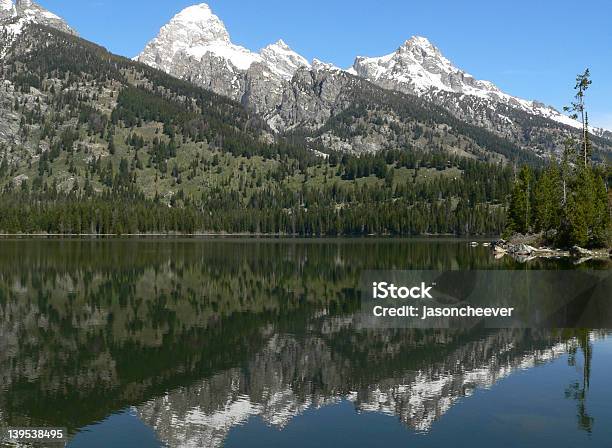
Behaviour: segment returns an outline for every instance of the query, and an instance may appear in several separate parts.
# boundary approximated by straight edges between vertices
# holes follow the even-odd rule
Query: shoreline
[[[578,264],[590,260],[604,260],[612,258],[612,248],[607,247],[590,249],[583,248],[579,246],[574,246],[568,249],[541,246],[535,247],[523,241],[511,240],[508,241],[502,239],[490,242],[490,249],[497,259],[508,255],[522,262],[526,262],[535,259],[573,259]]]
[[[378,239],[447,239],[486,242],[488,242],[493,236],[482,235],[478,236],[444,234],[400,235],[372,234],[338,235],[308,235],[276,233],[206,233],[140,233],[118,234],[82,234],[64,233],[60,234],[40,233],[0,233],[0,239],[5,238],[32,238],[34,239],[51,238],[55,239],[60,238],[83,238],[91,239],[118,238],[133,239],[153,237],[184,238],[222,238],[226,237],[233,238],[303,239]]]

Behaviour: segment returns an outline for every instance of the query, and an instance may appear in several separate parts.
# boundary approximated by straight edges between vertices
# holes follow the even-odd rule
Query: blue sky
[[[571,100],[574,76],[587,66],[591,68],[593,84],[588,96],[591,124],[612,129],[612,0],[590,0],[585,12],[579,11],[583,2],[559,0],[468,1],[436,0],[310,0],[306,1],[272,0],[209,0],[208,4],[227,26],[234,43],[256,50],[281,38],[309,60],[315,57],[342,67],[350,67],[356,55],[377,56],[389,53],[412,35],[426,36],[456,65],[480,79],[491,80],[508,93],[528,99],[537,99],[560,109]],[[113,52],[130,57],[136,55],[171,17],[185,7],[199,2],[187,0],[37,0],[40,4],[66,19],[83,37],[103,45]]]

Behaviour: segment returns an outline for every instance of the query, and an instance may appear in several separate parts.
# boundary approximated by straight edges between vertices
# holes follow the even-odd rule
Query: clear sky
[[[257,50],[281,38],[309,60],[315,57],[345,68],[351,65],[356,55],[379,56],[391,52],[413,35],[426,36],[456,65],[478,78],[492,81],[508,93],[528,99],[537,99],[560,109],[571,100],[573,83],[576,74],[590,66],[593,84],[588,96],[591,124],[612,129],[612,0],[592,0],[588,2],[559,0],[344,0],[208,0],[208,4],[226,25],[234,43]],[[81,36],[104,46],[115,53],[132,57],[139,53],[145,45],[171,17],[185,7],[200,2],[187,0],[37,0],[40,4],[66,19]]]

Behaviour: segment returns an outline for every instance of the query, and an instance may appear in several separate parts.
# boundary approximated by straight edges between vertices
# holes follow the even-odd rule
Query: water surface
[[[184,240],[0,240],[0,426],[56,426],[69,428],[71,447],[183,447],[288,447],[446,446],[508,446],[603,447],[612,439],[612,389],[608,378],[612,368],[612,340],[601,330],[518,330],[477,328],[448,330],[356,329],[354,317],[359,307],[359,280],[363,270],[420,269],[526,269],[510,259],[496,260],[485,247],[471,248],[467,241],[447,239],[409,240],[284,240],[188,239]],[[528,268],[568,269],[571,265],[543,261]]]

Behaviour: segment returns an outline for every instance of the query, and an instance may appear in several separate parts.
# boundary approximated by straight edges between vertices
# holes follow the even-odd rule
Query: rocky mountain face
[[[358,57],[352,67],[345,71],[316,60],[311,64],[281,41],[255,53],[231,43],[228,32],[219,18],[213,14],[207,5],[202,4],[185,9],[164,26],[157,38],[150,42],[137,59],[142,62],[237,100],[264,117],[273,130],[281,133],[302,128],[310,131],[322,129],[327,119],[344,111],[354,101],[339,93],[345,91],[346,85],[360,82],[349,78],[355,77],[366,80],[379,87],[416,96],[443,107],[457,118],[469,124],[481,127],[523,148],[545,157],[560,153],[566,138],[580,127],[578,122],[543,104],[514,97],[503,92],[491,82],[478,80],[455,66],[426,38],[414,37],[405,42],[396,52],[385,56],[372,58]],[[594,136],[603,137],[608,135],[605,130],[592,129]],[[350,147],[353,143],[345,140],[334,149]],[[370,150],[385,149],[384,145],[368,146]],[[595,146],[607,147],[610,142],[598,141]],[[354,152],[360,152],[365,147],[357,147]]]
[[[28,25],[35,24],[49,26],[72,35],[76,34],[63,19],[30,0],[17,0],[14,4],[13,0],[0,0],[0,66],[8,51],[21,35]],[[15,111],[13,105],[16,100],[28,100],[34,97],[18,91],[13,84],[6,79],[2,79],[2,88],[0,88],[0,142],[20,143],[23,139],[19,134],[19,125],[21,118],[20,114]]]

